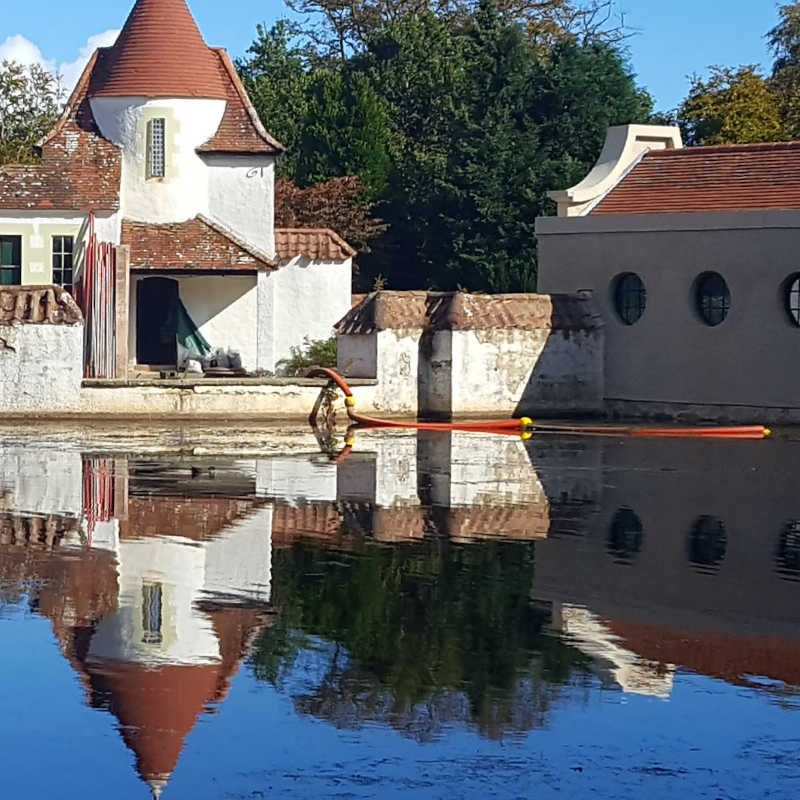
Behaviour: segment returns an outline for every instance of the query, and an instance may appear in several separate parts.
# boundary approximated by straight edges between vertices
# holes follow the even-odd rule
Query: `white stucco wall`
[[[206,559],[205,580],[202,591],[204,595],[211,598],[232,597],[266,603],[270,602],[271,588],[271,565],[273,510],[271,506],[256,511],[227,528],[221,536],[216,537],[205,543]]]
[[[302,347],[305,337],[311,340],[329,339],[334,334],[333,327],[350,309],[352,293],[352,263],[350,259],[336,263],[311,262],[303,258],[297,258],[272,273],[268,279],[273,282],[274,299],[272,323],[274,343],[274,363],[291,356],[291,347]]]
[[[118,554],[119,591],[117,612],[102,618],[90,644],[90,656],[151,664],[169,663],[180,664],[215,663],[220,657],[218,641],[211,620],[196,607],[205,582],[205,548],[180,537],[149,537],[144,539],[120,541]],[[161,642],[145,642],[143,622],[143,587],[147,583],[161,586]]]
[[[573,412],[597,410],[601,407],[603,398],[603,337],[601,331],[564,331],[507,329],[481,331],[473,330],[452,332],[452,411],[454,415],[492,412],[504,415],[550,412]]]
[[[261,459],[256,462],[256,492],[258,496],[280,499],[292,503],[303,501],[335,501],[337,497],[337,466],[324,457],[320,458],[302,455],[277,457]]]
[[[14,446],[0,448],[0,507],[15,512],[38,514],[59,514],[79,517],[82,513],[82,458],[79,452],[62,449]]]
[[[255,370],[257,366],[257,276],[226,276],[188,276],[179,278],[179,295],[192,319],[214,350],[220,348],[237,352],[241,355],[243,367],[247,370]]]
[[[222,155],[204,155],[204,159],[209,169],[209,192],[208,209],[209,215],[234,232],[243,239],[269,256],[274,258],[275,250],[274,225],[274,200],[275,160],[274,156]]]
[[[238,352],[242,359],[242,366],[247,370],[256,370],[258,361],[258,347],[257,326],[258,304],[257,279],[255,275],[236,276],[224,275],[202,275],[182,276],[168,275],[179,283],[179,296],[193,321],[215,351],[220,348]],[[129,325],[129,351],[131,360],[135,362],[138,309],[137,302],[137,285],[149,276],[137,275],[131,281]]]
[[[83,325],[22,324],[18,325],[0,325],[0,409],[19,411],[35,411],[41,409],[71,409],[79,406],[83,364]]]
[[[96,122],[104,136],[122,148],[121,206],[125,217],[139,221],[161,223],[183,221],[209,212],[209,171],[207,165],[196,152],[196,148],[208,141],[218,129],[226,107],[225,100],[199,99],[150,99],[138,97],[120,98],[95,97],[90,100]],[[147,123],[154,118],[165,118],[165,148],[166,164],[165,177],[148,179],[146,173]]]

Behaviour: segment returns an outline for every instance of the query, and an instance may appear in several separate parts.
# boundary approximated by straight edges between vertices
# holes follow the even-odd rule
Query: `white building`
[[[117,246],[116,304],[116,375],[123,376],[128,365],[176,365],[185,354],[178,341],[188,328],[214,350],[237,352],[246,371],[272,371],[305,338],[329,338],[334,324],[350,307],[352,248],[330,230],[275,230],[275,164],[284,147],[264,129],[225,50],[207,46],[184,0],[137,0],[114,46],[95,51],[54,130],[42,141],[39,164],[0,168],[0,284],[40,285],[54,283],[72,290],[79,277],[91,214],[98,239]]]

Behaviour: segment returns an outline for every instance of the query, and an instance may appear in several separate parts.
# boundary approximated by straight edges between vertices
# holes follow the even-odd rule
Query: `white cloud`
[[[73,61],[60,64],[59,68],[65,88],[69,91],[73,88],[94,51],[99,47],[111,46],[116,40],[119,33],[119,29],[111,29],[89,37],[79,52],[78,58]]]
[[[41,50],[36,44],[20,34],[10,36],[0,44],[0,60],[14,60],[26,65],[39,64],[52,72],[56,71],[61,74],[65,90],[69,93],[77,82],[85,66],[95,49],[113,44],[120,31],[116,29],[112,29],[90,36],[78,52],[77,57],[73,60],[60,63],[45,57]]]

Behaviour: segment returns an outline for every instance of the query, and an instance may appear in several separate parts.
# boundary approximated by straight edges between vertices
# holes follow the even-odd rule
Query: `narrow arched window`
[[[724,278],[717,272],[707,272],[700,275],[695,284],[695,300],[697,312],[704,323],[710,326],[716,326],[723,322],[729,313],[731,302],[730,292]]]
[[[639,276],[634,273],[624,273],[616,277],[613,284],[613,294],[615,309],[621,321],[627,325],[633,325],[642,317],[646,304],[646,290],[643,282]]]
[[[146,156],[147,166],[147,179],[165,177],[165,118],[156,118],[150,120],[147,125],[147,152]]]
[[[785,295],[784,297],[786,310],[792,323],[796,326],[800,327],[800,273],[789,278],[785,285]]]

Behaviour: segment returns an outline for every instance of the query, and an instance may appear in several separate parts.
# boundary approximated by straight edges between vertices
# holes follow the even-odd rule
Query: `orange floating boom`
[[[666,427],[574,425],[538,424],[527,417],[477,422],[438,422],[398,421],[362,415],[355,411],[355,399],[349,386],[343,376],[333,369],[320,367],[310,371],[307,377],[326,377],[342,390],[349,419],[353,422],[364,427],[374,428],[480,432],[496,434],[524,434],[541,433],[663,438],[691,437],[696,438],[763,439],[771,435],[771,430],[763,426]]]

